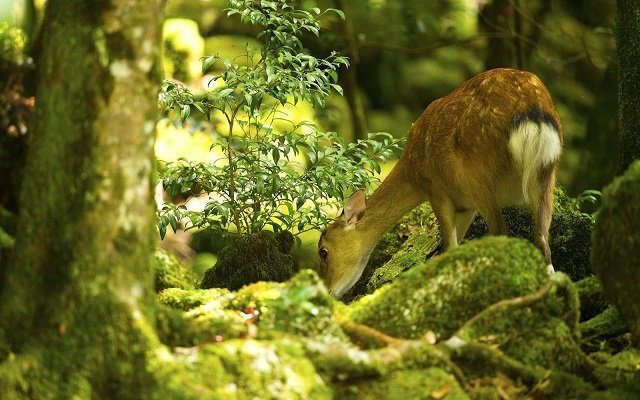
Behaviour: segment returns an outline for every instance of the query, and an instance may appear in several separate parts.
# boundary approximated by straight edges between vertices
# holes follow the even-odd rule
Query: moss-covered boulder
[[[580,324],[581,338],[581,346],[584,351],[588,353],[600,352],[617,353],[629,345],[629,340],[624,338],[628,332],[628,327],[622,320],[616,307],[610,306],[602,312],[590,319],[585,321]]]
[[[432,367],[423,369],[412,369],[396,371],[374,380],[360,380],[341,385],[335,385],[336,398],[344,399],[377,400],[381,399],[390,400],[423,399],[462,400],[470,398],[453,375],[440,368]]]
[[[600,280],[595,276],[591,276],[576,282],[580,303],[581,321],[586,321],[601,313],[611,305],[605,298]]]
[[[640,161],[635,161],[624,174],[616,179],[603,190],[602,203],[593,234],[593,238],[591,258],[594,270],[602,282],[605,294],[618,308],[622,317],[627,323],[634,337],[640,339],[640,270]]]
[[[215,301],[220,301],[221,298],[226,298],[230,296],[229,290],[225,289],[203,289],[187,290],[179,288],[168,288],[159,293],[157,297],[160,303],[167,306],[185,311]]]
[[[226,289],[197,289],[187,290],[176,288],[170,288],[162,291],[157,297],[161,306],[158,311],[156,321],[156,327],[158,335],[163,343],[171,347],[188,347],[205,343],[227,340],[247,336],[248,327],[243,317],[230,305],[234,295]]]
[[[239,238],[232,244],[222,250],[215,265],[206,271],[199,288],[227,288],[231,290],[237,290],[248,284],[263,281],[283,282],[293,276],[293,259],[289,253],[294,243],[292,234],[286,231],[276,235],[266,230],[255,234]]]
[[[286,340],[275,341],[235,340],[181,349],[175,352],[163,351],[156,352],[149,362],[149,368],[162,386],[163,398],[178,399],[293,399],[316,399],[320,400],[333,398],[332,391],[320,377],[311,361],[306,357],[303,346],[298,342]]]
[[[261,282],[247,286],[234,293],[230,304],[234,309],[254,311],[257,316],[258,338],[269,339],[283,336],[297,335],[320,342],[348,341],[336,320],[334,313],[334,300],[315,271],[307,269],[299,272],[289,280],[283,283]]]
[[[158,301],[169,309],[163,309],[158,324],[163,342],[172,346],[188,346],[209,341],[224,340],[248,335],[261,339],[271,339],[284,336],[298,335],[320,342],[348,341],[334,317],[334,298],[330,295],[317,274],[311,270],[303,270],[284,283],[262,281],[248,285],[235,292],[224,289],[206,289],[186,290],[175,288],[167,289],[158,294]]]
[[[467,320],[490,305],[502,299],[522,296],[535,291],[548,279],[541,252],[527,240],[492,236],[469,242],[428,260],[418,262],[413,268],[398,276],[394,282],[379,289],[374,294],[356,301],[348,307],[348,317],[356,322],[372,326],[393,336],[405,338],[418,338],[430,330],[445,338],[452,334]]]
[[[173,254],[163,249],[157,249],[154,255],[155,271],[155,288],[157,293],[169,288],[178,288],[187,290],[194,289],[197,283],[197,277],[190,268],[186,266]]]

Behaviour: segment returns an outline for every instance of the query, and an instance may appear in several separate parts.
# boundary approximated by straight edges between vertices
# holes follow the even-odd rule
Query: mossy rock
[[[589,260],[589,253],[591,233],[593,229],[594,223],[592,218],[582,213],[574,200],[567,196],[566,192],[560,187],[556,187],[554,193],[554,211],[550,229],[550,246],[553,265],[556,271],[561,271],[570,276],[573,281],[577,281],[592,275]],[[533,232],[534,228],[530,209],[521,207],[507,207],[503,209],[504,220],[513,236],[525,238],[533,242]],[[476,216],[465,237],[470,239],[488,235],[488,229],[485,222],[480,216]]]
[[[243,318],[237,312],[215,304],[210,303],[203,306],[196,307],[186,312],[170,308],[159,308],[156,314],[156,331],[161,342],[171,347],[188,347],[244,337],[248,334],[248,326]]]
[[[400,275],[390,284],[379,289],[372,295],[364,297],[349,305],[347,315],[355,322],[371,326],[393,336],[404,338],[418,338],[430,330],[445,338],[452,334],[467,320],[490,305],[502,299],[522,296],[537,290],[548,277],[541,252],[529,241],[513,238],[491,236],[469,242],[424,262],[418,262],[416,266]]]
[[[161,336],[164,342],[175,346],[187,346],[204,341],[214,341],[216,335],[222,339],[238,337],[246,333],[248,324],[254,324],[257,329],[256,337],[260,339],[271,339],[285,336],[298,335],[321,342],[347,341],[346,337],[334,316],[334,299],[328,292],[318,275],[313,270],[302,270],[286,282],[280,283],[263,281],[248,285],[235,292],[224,289],[206,289],[186,290],[175,288],[166,289],[157,296],[160,303],[175,310],[177,312],[165,312],[159,322]],[[237,322],[242,321],[241,314],[253,320],[242,322],[243,326],[239,326]]]
[[[205,343],[242,337],[247,334],[248,327],[244,320],[233,307],[231,303],[234,295],[226,289],[198,289],[186,290],[178,288],[167,288],[157,295],[160,305],[156,317],[156,329],[162,342],[171,347],[188,347]]]
[[[406,241],[398,252],[385,264],[374,271],[366,286],[365,294],[373,293],[376,289],[391,281],[401,273],[413,267],[418,263],[423,262],[437,253],[441,246],[440,239],[440,235],[437,225],[432,225],[433,229],[422,229],[420,232],[412,234]]]
[[[197,277],[190,268],[186,266],[173,254],[163,249],[156,249],[154,256],[155,268],[155,290],[158,293],[168,288],[178,288],[187,290],[194,289],[197,283]]]
[[[600,280],[595,275],[576,282],[576,286],[580,300],[581,316],[581,321],[586,321],[598,315],[610,306],[610,303],[605,298]]]
[[[580,324],[581,338],[581,346],[585,352],[607,351],[611,353],[615,353],[621,350],[619,343],[619,337],[628,332],[627,326],[621,319],[618,311],[615,306],[610,306],[596,316]]]
[[[282,232],[276,236],[272,232],[263,231],[239,238],[232,244],[222,250],[215,265],[206,271],[199,288],[227,288],[233,291],[239,289],[245,285],[261,281],[269,281],[282,282],[292,277],[294,272],[293,267],[293,259],[290,252],[294,242],[290,232]]]
[[[157,295],[158,300],[160,303],[170,307],[186,311],[202,305],[217,301],[219,302],[224,301],[228,302],[231,296],[229,290],[225,289],[197,289],[187,290],[179,288],[169,288],[164,290]]]
[[[374,379],[364,379],[354,382],[334,383],[336,398],[360,400],[376,400],[380,399],[391,400],[424,399],[462,400],[471,398],[465,392],[453,375],[439,368],[433,367],[431,368],[402,370],[390,373],[380,378]]]
[[[632,334],[636,339],[640,337],[640,281],[638,277],[640,273],[640,161],[635,161],[624,174],[616,179],[603,190],[602,203],[593,234],[592,252],[591,256],[593,267],[602,284],[605,295],[617,306],[624,321],[628,324]]]
[[[640,349],[632,348],[619,353],[610,358],[608,362],[596,368],[594,374],[598,379],[601,384],[607,388],[607,392],[590,397],[590,399],[607,399],[628,400],[637,399],[640,392],[640,370],[638,367],[640,364]]]
[[[286,340],[272,341],[236,340],[181,349],[178,353],[156,352],[156,360],[151,360],[149,367],[162,386],[163,398],[180,399],[274,399],[312,399],[316,400],[333,399],[332,390],[323,382],[312,363],[306,356],[303,346],[296,342]]]
[[[233,308],[239,310],[254,309],[259,312],[258,329],[258,337],[268,339],[286,335],[297,335],[321,342],[347,341],[346,337],[334,316],[334,300],[315,271],[307,269],[299,272],[291,279],[283,283],[261,282],[244,287],[235,293],[232,302]]]

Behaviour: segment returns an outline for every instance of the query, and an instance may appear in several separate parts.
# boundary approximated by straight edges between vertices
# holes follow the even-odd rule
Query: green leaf
[[[343,20],[345,20],[345,15],[343,11],[338,9],[333,8],[329,8],[324,12],[330,12],[328,11],[334,12]]]
[[[188,104],[186,104],[181,107],[181,111],[180,116],[182,122],[184,123],[189,116],[190,114],[190,105]]]
[[[202,73],[206,73],[209,69],[219,58],[216,56],[209,56],[205,58],[204,59],[202,66]]]

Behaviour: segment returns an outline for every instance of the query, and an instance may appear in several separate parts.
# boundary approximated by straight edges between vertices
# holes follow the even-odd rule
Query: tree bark
[[[151,256],[156,240],[153,198],[154,143],[160,73],[159,60],[164,0],[114,0],[108,1],[48,0],[42,30],[42,51],[37,61],[38,75],[33,135],[21,195],[21,205],[15,245],[0,293],[0,335],[15,354],[36,352],[44,370],[55,371],[60,381],[70,383],[59,395],[67,398],[87,394],[93,398],[110,395],[116,398],[123,389],[130,398],[146,378],[143,365],[145,347],[138,344],[155,339],[152,329],[154,302]]]
[[[617,166],[617,175],[622,174],[634,160],[640,158],[640,66],[637,62],[640,58],[640,2],[633,0],[617,0],[617,20],[615,33],[619,65],[618,83],[619,95],[620,145],[620,151]]]
[[[347,100],[351,114],[351,119],[354,136],[354,141],[358,139],[367,139],[367,133],[366,120],[362,103],[358,95],[357,72],[358,65],[360,61],[359,48],[352,21],[349,18],[349,13],[347,5],[343,0],[333,0],[336,8],[344,11],[347,15],[346,19],[342,23],[342,32],[347,48],[347,52],[350,58],[350,63],[349,67],[345,69],[344,90],[344,95]]]

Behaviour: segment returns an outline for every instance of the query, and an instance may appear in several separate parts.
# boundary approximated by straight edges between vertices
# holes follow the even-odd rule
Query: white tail
[[[358,191],[347,200],[341,218],[329,226],[321,235],[319,246],[323,278],[331,293],[339,299],[359,279],[373,249],[382,235],[405,214],[424,201],[430,201],[440,226],[445,247],[455,246],[463,237],[477,211],[485,220],[492,234],[509,234],[501,213],[502,206],[525,203],[531,206],[535,224],[535,241],[545,256],[549,272],[553,272],[548,241],[548,235],[553,207],[553,190],[555,183],[555,171],[562,149],[562,131],[559,118],[547,89],[534,74],[512,69],[495,69],[480,74],[466,82],[449,95],[430,104],[413,126],[408,135],[404,153],[392,171],[366,204],[364,194]]]

